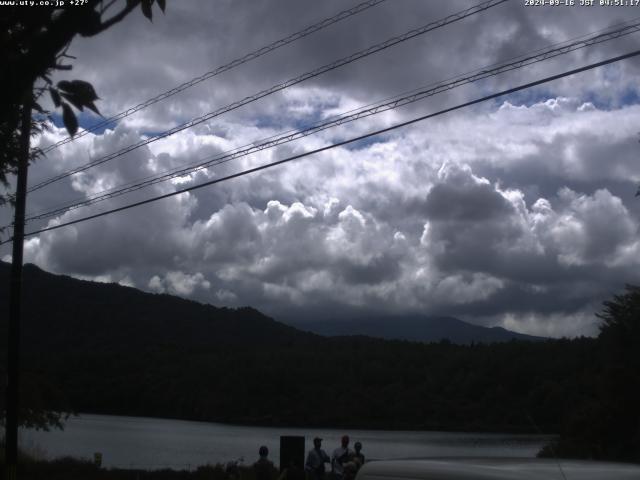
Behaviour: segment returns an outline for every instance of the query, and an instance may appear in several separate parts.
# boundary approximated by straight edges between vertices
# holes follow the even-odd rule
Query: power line
[[[31,187],[28,191],[30,193],[43,187],[72,175],[112,160],[138,148],[199,124],[218,116],[248,104],[302,82],[338,68],[428,32],[458,21],[504,3],[509,0],[489,0],[482,3],[405,33],[330,63],[294,78],[266,89],[214,111],[172,128],[166,131],[138,142],[129,146],[78,167],[45,180]]]
[[[223,177],[159,196],[154,197],[103,212],[48,227],[24,234],[26,236],[31,236],[72,225],[129,209],[181,194],[243,176],[312,155],[379,135],[457,110],[506,95],[530,88],[562,78],[640,55],[640,49],[632,52],[551,76],[492,94],[429,114],[425,115],[356,137],[289,157]],[[12,238],[0,243],[0,245],[10,242]]]
[[[68,137],[43,149],[44,154],[56,148],[104,127],[133,114],[145,108],[170,97],[202,82],[262,56],[268,53],[314,33],[327,27],[364,11],[387,0],[368,0],[346,10],[342,11],[331,17],[324,19],[297,32],[278,40],[194,78],[156,96],[115,115],[105,119],[90,127],[79,132],[73,137]]]
[[[378,102],[370,107],[364,107],[350,114],[344,114],[307,128],[291,132],[287,132],[217,155],[188,166],[181,167],[103,191],[83,200],[63,205],[50,210],[30,215],[26,220],[30,221],[49,218],[71,210],[90,205],[129,193],[175,178],[193,173],[211,166],[217,165],[314,134],[327,129],[410,104],[449,90],[503,73],[518,69],[584,48],[622,37],[640,31],[640,21],[608,32],[595,35],[555,48],[547,48],[534,55],[520,56],[518,60],[501,64],[493,68],[483,68],[468,74],[456,77],[453,81],[438,84],[434,87],[415,90],[406,95],[402,95]]]

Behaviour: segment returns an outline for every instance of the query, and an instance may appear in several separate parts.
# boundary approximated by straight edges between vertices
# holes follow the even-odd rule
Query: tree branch
[[[93,36],[98,34],[114,25],[122,20],[132,11],[140,4],[140,0],[133,0],[127,2],[127,6],[120,11],[120,12],[109,19],[101,22],[99,26],[91,30],[90,34],[83,34],[83,36]]]
[[[101,15],[103,14],[116,3],[117,0],[111,0],[107,5],[103,5],[102,4],[100,13]]]
[[[49,68],[55,67],[58,55],[71,41],[75,35],[81,32],[83,36],[89,37],[99,34],[122,20],[140,4],[142,0],[127,0],[125,7],[112,17],[103,22],[98,18],[96,23],[96,16],[101,17],[96,10],[99,4],[99,0],[89,0],[89,4],[82,8],[72,8],[66,9],[51,22],[34,40],[29,49],[29,55],[19,59],[8,68],[7,87],[0,94],[0,112],[4,113],[5,107],[11,103],[11,99],[22,94],[27,85],[31,85],[40,76],[46,73]]]

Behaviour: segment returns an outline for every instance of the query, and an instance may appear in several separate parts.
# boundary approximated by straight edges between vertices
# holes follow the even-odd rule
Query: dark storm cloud
[[[495,190],[487,183],[474,183],[468,184],[454,183],[452,184],[439,184],[434,186],[426,198],[425,213],[430,220],[449,220],[453,222],[468,222],[483,223],[509,215],[513,212],[512,206],[501,196],[496,194]]]

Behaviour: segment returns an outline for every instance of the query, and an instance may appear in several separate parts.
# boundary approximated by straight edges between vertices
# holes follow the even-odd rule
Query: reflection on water
[[[338,446],[340,437],[347,432],[354,441],[363,442],[363,452],[368,459],[383,459],[458,456],[533,457],[549,437],[536,435],[358,430],[344,430],[255,427],[149,418],[94,415],[87,414],[69,419],[64,431],[38,432],[29,430],[21,432],[21,445],[28,450],[45,454],[47,458],[66,456],[93,458],[94,451],[103,453],[103,466],[111,467],[153,469],[160,468],[193,469],[200,465],[220,463],[244,457],[244,463],[249,464],[256,460],[258,448],[262,445],[268,446],[272,460],[277,463],[279,459],[279,436],[284,435],[300,435],[306,437],[307,449],[312,447],[312,438],[316,436],[323,438],[323,448],[329,453]]]

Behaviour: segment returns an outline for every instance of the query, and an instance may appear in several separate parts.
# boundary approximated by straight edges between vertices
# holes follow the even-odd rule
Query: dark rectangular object
[[[305,446],[305,436],[280,436],[280,470],[281,472],[290,465],[292,460],[298,468],[304,468]]]

